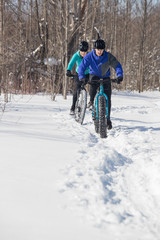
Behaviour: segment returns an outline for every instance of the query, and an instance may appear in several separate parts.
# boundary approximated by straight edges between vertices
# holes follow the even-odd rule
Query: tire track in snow
[[[115,221],[119,222],[124,217],[119,214],[115,217],[115,213],[114,215],[107,207],[108,202],[113,205],[119,204],[120,200],[116,194],[112,189],[112,185],[114,182],[114,178],[112,177],[112,173],[116,173],[117,167],[126,165],[132,161],[121,154],[116,150],[108,145],[108,139],[100,139],[98,134],[95,133],[93,124],[91,121],[91,116],[87,114],[85,123],[82,126],[75,122],[73,118],[71,121],[71,126],[67,126],[72,132],[73,138],[78,136],[80,145],[80,149],[78,153],[75,161],[62,172],[65,176],[65,181],[61,187],[60,192],[66,193],[72,203],[72,209],[80,207],[79,211],[83,210],[84,211],[82,215],[86,215],[96,226],[102,226],[106,222]],[[98,208],[94,207],[98,205]]]
[[[109,223],[129,225],[132,229],[137,228],[142,233],[153,233],[153,238],[158,231],[160,225],[157,221],[158,217],[155,206],[158,205],[158,197],[155,199],[156,190],[152,190],[152,184],[147,177],[149,173],[150,167],[156,172],[155,166],[160,170],[159,160],[156,156],[156,148],[158,154],[158,144],[154,137],[159,128],[150,126],[149,123],[138,119],[122,121],[123,119],[113,117],[114,128],[109,133],[107,139],[102,139],[95,133],[90,114],[86,113],[84,124],[82,126],[75,122],[74,119],[70,119],[67,129],[72,132],[72,137],[79,141],[80,149],[74,162],[72,163],[63,170],[64,180],[60,185],[60,192],[64,194],[70,201],[71,205],[69,206],[75,212],[84,218],[85,217],[98,227],[102,227]],[[132,108],[132,107],[123,108],[118,108],[117,112],[127,111],[127,113],[134,111],[140,116],[146,115],[148,121],[148,111],[153,113],[153,109],[145,107],[145,111],[140,111],[140,106]],[[148,198],[149,204],[145,205],[143,204]],[[152,122],[155,127],[159,122]],[[156,165],[152,160],[156,157]],[[113,116],[116,109],[114,107]],[[143,170],[140,166],[145,166]],[[149,194],[153,191],[153,195]],[[159,178],[154,180],[159,181]]]

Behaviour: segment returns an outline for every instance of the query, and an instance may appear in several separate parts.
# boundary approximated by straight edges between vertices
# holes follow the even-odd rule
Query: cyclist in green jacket
[[[76,71],[77,77],[75,82],[75,86],[74,90],[73,97],[72,105],[70,111],[70,115],[74,115],[75,111],[75,106],[77,99],[77,92],[80,88],[82,83],[83,82],[79,81],[78,74],[78,69],[84,56],[86,56],[89,46],[87,42],[86,41],[82,41],[79,46],[79,50],[73,55],[68,65],[67,70],[66,76],[70,77],[72,76],[71,71],[75,64],[76,64]],[[85,74],[86,79],[88,80],[89,78],[89,69],[86,69]]]

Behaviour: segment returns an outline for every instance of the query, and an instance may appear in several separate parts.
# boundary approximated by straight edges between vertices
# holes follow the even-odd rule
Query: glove
[[[120,75],[117,79],[117,84],[119,84],[123,81],[123,77],[121,76]]]
[[[71,77],[71,71],[69,70],[67,70],[66,75],[67,77]]]

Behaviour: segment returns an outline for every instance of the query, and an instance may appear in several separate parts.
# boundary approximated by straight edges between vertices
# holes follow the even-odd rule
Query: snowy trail
[[[69,110],[72,99],[69,95],[67,101],[60,96],[56,96],[56,101],[52,102],[48,96],[28,96],[22,98],[15,96],[13,101],[7,105],[5,112],[1,115],[0,134],[1,152],[0,187],[1,191],[0,206],[0,226],[3,230],[0,234],[2,240],[21,240],[24,234],[27,240],[47,240],[51,239],[62,240],[66,237],[71,240],[89,239],[96,240],[105,240],[107,235],[107,240],[159,240],[160,230],[160,163],[159,159],[160,151],[160,92],[148,92],[142,94],[123,92],[114,92],[112,96],[112,115],[113,129],[109,131],[107,139],[100,139],[99,135],[95,133],[93,123],[91,119],[91,114],[88,110],[83,125],[79,125],[69,114]],[[9,225],[10,231],[6,230]],[[19,225],[21,229],[18,233]]]
[[[154,237],[158,235],[160,230],[159,209],[160,205],[159,203],[160,195],[159,191],[160,181],[159,173],[160,169],[159,157],[160,121],[159,115],[160,111],[159,106],[159,101],[155,97],[155,101],[151,98],[142,97],[140,106],[139,97],[137,103],[135,95],[129,97],[134,104],[130,106],[113,107],[112,114],[114,129],[108,133],[108,139],[101,139],[94,131],[93,123],[91,121],[90,113],[87,112],[84,124],[85,125],[81,126],[74,122],[70,121],[68,126],[69,130],[73,132],[73,138],[79,137],[80,149],[74,162],[64,172],[66,179],[61,188],[61,192],[66,193],[70,200],[73,209],[77,209],[82,216],[86,215],[87,221],[88,219],[96,226],[104,229],[107,224],[114,224],[119,226],[124,236],[129,234],[122,231],[127,224],[130,229],[130,233],[129,237],[133,239],[136,235],[140,235],[138,239],[150,239],[150,233]],[[116,105],[116,97],[118,102],[118,96],[114,96]],[[134,231],[137,234],[133,237]]]

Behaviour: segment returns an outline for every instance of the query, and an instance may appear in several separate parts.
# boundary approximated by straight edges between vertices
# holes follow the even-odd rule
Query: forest
[[[83,40],[89,42],[89,51],[92,51],[94,42],[97,38],[97,32],[99,32],[101,37],[106,43],[106,50],[111,52],[121,62],[124,72],[124,79],[122,84],[118,88],[122,90],[126,90],[142,92],[149,90],[160,90],[160,2],[152,0],[0,0],[0,94],[4,93],[7,97],[10,93],[16,94],[20,93],[25,94],[45,93],[50,94],[53,100],[57,94],[63,94],[65,99],[67,94],[72,91],[73,81],[65,76],[68,63],[73,54],[78,50],[79,43]]]

